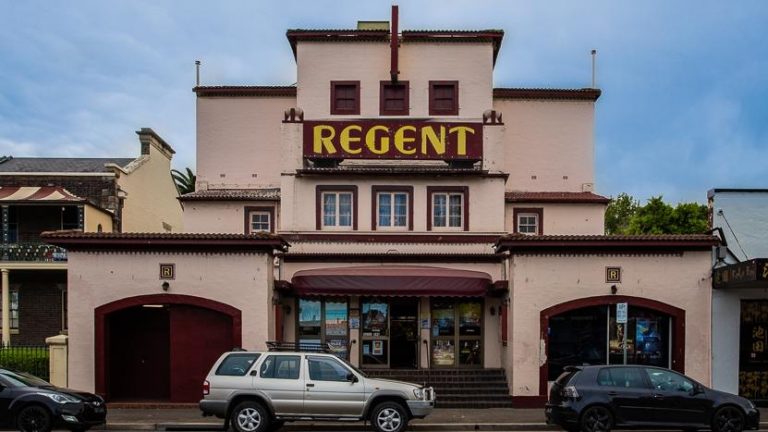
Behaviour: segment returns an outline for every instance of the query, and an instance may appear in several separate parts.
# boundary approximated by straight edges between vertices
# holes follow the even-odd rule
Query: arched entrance
[[[112,401],[142,401],[197,402],[201,396],[201,386],[204,378],[213,363],[221,353],[241,345],[241,312],[233,307],[213,301],[194,296],[160,294],[127,298],[101,306],[95,310],[96,391]]]
[[[540,396],[546,396],[549,381],[553,381],[567,364],[621,364],[624,360],[624,338],[625,326],[616,324],[615,307],[616,303],[629,303],[629,317],[626,327],[627,363],[656,365],[684,372],[684,345],[685,311],[667,304],[644,298],[612,295],[580,299],[556,305],[541,311],[541,338],[545,344],[547,357],[540,369]]]

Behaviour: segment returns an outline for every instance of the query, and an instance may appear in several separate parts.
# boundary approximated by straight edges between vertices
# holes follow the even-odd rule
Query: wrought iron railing
[[[47,346],[4,345],[0,344],[0,367],[22,372],[26,372],[48,381],[49,379],[49,350]]]
[[[7,244],[0,244],[0,261],[7,261],[36,262],[60,262],[67,261],[67,250],[53,245],[42,243],[9,243]]]

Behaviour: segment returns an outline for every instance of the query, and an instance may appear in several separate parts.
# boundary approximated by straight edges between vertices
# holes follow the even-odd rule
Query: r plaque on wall
[[[159,264],[160,268],[159,277],[162,280],[171,280],[175,279],[175,264],[162,263]]]
[[[606,283],[621,283],[621,267],[606,267]]]

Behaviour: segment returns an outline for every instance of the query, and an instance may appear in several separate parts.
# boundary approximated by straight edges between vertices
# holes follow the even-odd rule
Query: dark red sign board
[[[305,121],[303,128],[303,154],[305,158],[316,159],[404,159],[457,160],[481,160],[483,148],[483,127],[482,123],[459,122],[360,120],[358,121]]]

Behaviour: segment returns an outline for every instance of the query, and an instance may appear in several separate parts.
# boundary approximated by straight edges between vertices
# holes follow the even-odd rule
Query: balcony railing
[[[67,262],[67,251],[62,248],[48,244],[42,243],[12,243],[8,244],[0,244],[0,261],[23,262]]]

